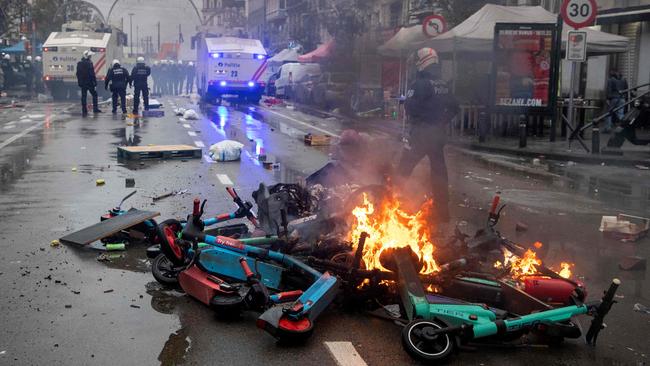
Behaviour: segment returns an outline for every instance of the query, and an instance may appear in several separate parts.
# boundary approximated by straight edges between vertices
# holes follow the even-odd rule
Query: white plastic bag
[[[184,108],[178,108],[174,109],[174,111],[175,115],[179,116],[183,116],[186,111],[186,109]]]
[[[236,141],[230,140],[225,140],[210,146],[210,150],[209,155],[213,160],[218,161],[235,161],[240,159],[241,155],[241,150],[244,145]]]
[[[198,115],[194,110],[190,109],[189,109],[185,111],[183,115],[183,118],[187,120],[197,120],[199,119]]]

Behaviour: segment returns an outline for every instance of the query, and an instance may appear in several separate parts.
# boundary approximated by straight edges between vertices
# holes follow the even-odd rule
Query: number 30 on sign
[[[588,26],[593,25],[597,14],[597,5],[595,0],[564,0],[561,10],[562,17],[565,23],[574,28],[577,29]]]

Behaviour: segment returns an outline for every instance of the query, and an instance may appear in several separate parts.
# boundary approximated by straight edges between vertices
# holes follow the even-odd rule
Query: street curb
[[[501,160],[491,156],[486,156],[479,152],[456,145],[450,144],[448,147],[466,156],[480,160],[483,163],[489,166],[494,167],[494,166],[517,173],[523,173],[538,179],[550,181],[565,180],[569,180],[569,178],[553,173],[546,171],[529,167],[515,163]]]
[[[642,159],[628,158],[617,156],[604,155],[602,154],[594,156],[575,154],[571,154],[543,151],[542,150],[518,149],[485,145],[477,143],[469,143],[455,142],[454,145],[465,149],[476,151],[481,151],[512,156],[537,157],[543,155],[546,159],[562,161],[572,161],[587,164],[599,164],[604,163],[610,165],[629,166],[642,165],[646,165],[650,164],[650,159]]]

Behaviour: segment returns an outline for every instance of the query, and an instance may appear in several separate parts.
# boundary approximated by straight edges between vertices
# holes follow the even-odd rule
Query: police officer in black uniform
[[[119,60],[115,59],[112,63],[112,68],[108,72],[105,79],[105,89],[107,90],[110,82],[110,89],[112,93],[112,113],[117,114],[117,98],[120,97],[120,103],[123,115],[127,113],[126,106],[126,88],[130,81],[130,77],[128,72],[125,68],[121,66]]]
[[[144,101],[144,110],[147,111],[149,110],[149,91],[147,82],[148,78],[151,74],[151,70],[149,66],[145,65],[145,61],[143,57],[138,57],[136,65],[132,70],[131,75],[131,81],[134,88],[133,114],[138,114],[139,107],[140,93]]]
[[[191,61],[190,60],[186,69],[186,92],[188,95],[192,93],[194,82],[196,75],[196,69],[193,62]]]
[[[436,211],[435,223],[449,223],[448,198],[448,180],[444,154],[444,147],[447,141],[447,126],[449,122],[457,112],[458,105],[447,84],[440,76],[439,60],[436,51],[430,48],[423,48],[418,51],[417,72],[416,78],[408,92],[405,106],[410,128],[409,141],[410,148],[404,151],[400,164],[400,172],[402,176],[408,176],[423,157],[428,156],[430,163],[431,191]]]
[[[30,56],[26,56],[26,59],[23,61],[22,66],[23,70],[25,74],[25,82],[27,91],[31,94],[33,90],[34,74],[34,66],[32,62],[32,57]]]
[[[87,108],[87,91],[92,95],[93,109],[93,113],[102,113],[98,108],[98,98],[96,90],[95,90],[97,83],[96,77],[93,64],[90,57],[95,53],[89,50],[86,51],[84,51],[82,59],[77,64],[76,74],[78,82],[78,85],[81,89],[81,93],[82,115],[86,117],[88,113]]]
[[[43,65],[41,56],[37,56],[35,57],[34,66],[34,85],[36,93],[43,93],[44,90],[43,85]]]

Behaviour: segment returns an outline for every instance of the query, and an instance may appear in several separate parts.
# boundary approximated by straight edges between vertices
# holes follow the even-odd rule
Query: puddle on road
[[[169,337],[157,359],[161,362],[161,366],[169,366],[183,364],[185,361],[186,356],[191,348],[191,340],[186,329],[182,328],[176,332],[169,335]]]

